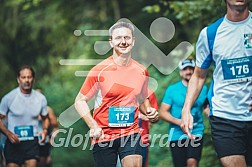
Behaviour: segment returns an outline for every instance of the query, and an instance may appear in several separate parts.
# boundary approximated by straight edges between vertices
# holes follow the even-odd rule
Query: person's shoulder
[[[48,114],[50,115],[54,115],[54,113],[53,109],[49,106],[47,106]]]
[[[108,70],[112,70],[108,67],[113,67],[113,57],[111,56],[103,60],[93,67],[92,68],[90,71],[91,74],[91,72],[95,74],[94,75],[98,72],[108,69]]]
[[[206,31],[208,36],[211,37],[215,36],[216,32],[219,27],[223,22],[224,21],[224,17],[222,17],[218,19],[209,25],[205,28]]]
[[[167,90],[172,91],[176,91],[177,88],[181,86],[181,81],[177,81],[177,82],[171,84],[167,86]]]
[[[206,26],[202,28],[200,35],[202,36],[206,36],[208,34],[213,36],[216,32],[217,29],[222,22],[223,22],[224,18],[225,17],[222,17],[218,19]]]
[[[180,81],[182,80],[178,81],[170,85],[171,88],[180,87],[182,85],[182,81]]]
[[[135,67],[140,71],[148,75],[148,72],[146,67],[137,61],[133,59],[132,58],[132,63],[134,66]]]
[[[18,88],[20,87],[15,88],[13,89],[3,96],[3,100],[5,97],[7,99],[12,98],[18,94]]]
[[[224,17],[225,16],[221,17],[216,20],[207,26],[208,27],[216,26],[223,22],[224,18]]]
[[[42,99],[46,99],[46,98],[43,94],[38,91],[34,90],[32,90],[32,92],[37,98]]]
[[[133,59],[131,59],[133,64],[136,65],[145,70],[146,69],[147,69],[144,65],[137,61]]]

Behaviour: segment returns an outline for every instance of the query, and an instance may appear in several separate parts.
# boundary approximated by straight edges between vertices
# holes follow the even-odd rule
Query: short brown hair
[[[29,69],[32,73],[33,78],[35,78],[35,72],[33,68],[31,66],[27,65],[24,65],[20,67],[17,73],[17,77],[20,77],[20,72],[25,69]]]

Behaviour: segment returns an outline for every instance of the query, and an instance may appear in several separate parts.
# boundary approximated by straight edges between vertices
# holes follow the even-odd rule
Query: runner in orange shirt
[[[148,99],[148,72],[146,68],[131,58],[131,54],[135,39],[133,35],[134,28],[132,24],[124,22],[116,22],[110,29],[110,44],[113,49],[113,55],[103,61],[99,64],[92,68],[81,88],[79,93],[76,98],[75,105],[76,109],[90,128],[90,136],[94,145],[93,152],[95,162],[95,166],[116,166],[117,160],[117,156],[119,155],[123,166],[142,166],[142,161],[139,130],[138,121],[139,108],[141,104],[142,108],[141,112],[149,118],[153,122],[158,121],[158,113],[156,109],[152,108]],[[93,118],[86,102],[95,96],[95,110],[94,108]]]

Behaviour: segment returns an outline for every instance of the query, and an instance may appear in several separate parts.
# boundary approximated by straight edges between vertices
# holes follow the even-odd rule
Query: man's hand
[[[15,134],[9,131],[8,130],[8,134],[7,132],[6,135],[12,144],[13,143],[20,143],[19,138],[18,140],[18,135]]]
[[[147,117],[150,121],[151,122],[157,122],[159,118],[159,115],[156,109],[151,107],[147,107],[147,111],[146,115]]]
[[[98,140],[96,139],[101,139],[101,141],[104,137],[104,134],[102,130],[99,126],[95,126],[94,128],[91,128],[89,134],[90,132],[90,137],[93,139]]]
[[[42,137],[41,138],[40,140],[39,138],[39,143],[44,143],[46,139],[47,133],[48,133],[47,129],[42,129],[44,130],[37,135]]]
[[[195,136],[191,134],[191,132],[193,128],[193,118],[190,112],[191,111],[188,111],[182,110],[182,113],[181,124],[180,126],[184,133],[187,134],[190,139],[195,139]]]

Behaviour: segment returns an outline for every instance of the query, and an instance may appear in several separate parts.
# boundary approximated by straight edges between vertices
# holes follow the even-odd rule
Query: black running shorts
[[[214,146],[218,156],[220,158],[227,156],[236,155],[244,155],[246,159],[247,165],[252,166],[252,121],[238,121],[230,120],[212,116],[210,116],[210,120],[212,131],[212,137]]]
[[[12,144],[7,138],[4,149],[4,153],[6,161],[6,164],[10,163],[14,163],[19,165],[20,166],[27,160],[35,159],[38,160],[39,156],[39,146],[38,139],[37,136],[34,140],[22,141],[20,143]]]
[[[174,167],[180,167],[187,166],[187,159],[192,158],[196,159],[199,162],[201,158],[201,156],[203,145],[203,138],[201,135],[200,137],[196,137],[196,139],[194,140],[189,139],[185,139],[177,141],[171,141],[170,144],[170,148],[171,150]]]
[[[121,160],[122,159],[127,156],[130,155],[141,155],[141,147],[140,145],[141,137],[139,133],[135,134],[119,138],[116,139],[111,141],[105,142],[101,142],[94,145],[93,150],[94,162],[96,167],[107,166],[116,166],[117,162],[118,154]]]

